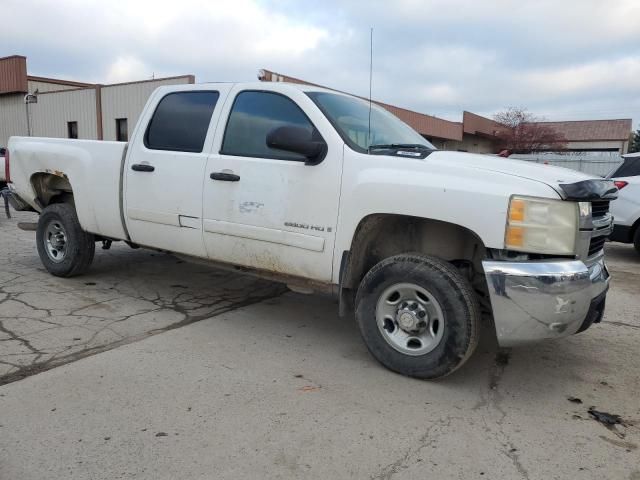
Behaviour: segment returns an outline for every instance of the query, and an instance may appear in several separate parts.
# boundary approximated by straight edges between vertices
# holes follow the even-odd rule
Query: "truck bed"
[[[11,180],[19,196],[38,212],[42,208],[36,200],[39,178],[48,177],[61,187],[68,184],[73,185],[73,193],[79,221],[85,231],[117,239],[126,238],[121,216],[121,170],[124,151],[127,144],[122,142],[25,137],[11,137],[9,143]]]

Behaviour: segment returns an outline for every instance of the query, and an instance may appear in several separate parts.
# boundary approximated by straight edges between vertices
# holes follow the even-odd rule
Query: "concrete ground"
[[[36,252],[35,233],[17,229],[17,222],[32,222],[38,220],[35,214],[14,212],[11,220],[5,219],[3,210],[0,217],[0,385],[10,381],[157,333],[203,319],[283,293],[286,289],[280,285],[254,278],[185,262],[169,255],[142,249],[134,250],[121,243],[114,243],[111,250],[102,250],[97,247],[95,260],[89,272],[83,276],[67,279],[52,277],[43,267]]]
[[[640,301],[640,257],[628,246],[613,244],[606,246],[613,282],[603,323],[569,339],[499,352],[488,334],[466,366],[447,379],[431,382],[408,379],[385,370],[366,352],[353,321],[338,319],[333,299],[286,293],[277,285],[184,264],[169,256],[119,248],[99,253],[90,274],[70,281],[46,276],[34,252],[33,233],[17,231],[4,219],[0,219],[0,360],[6,363],[5,382],[46,368],[50,369],[0,387],[0,480],[60,479],[325,478],[556,479],[640,479]],[[589,407],[620,416],[619,424],[606,426],[588,414]],[[40,354],[47,365],[41,368],[33,358]],[[119,337],[101,333],[113,329]]]

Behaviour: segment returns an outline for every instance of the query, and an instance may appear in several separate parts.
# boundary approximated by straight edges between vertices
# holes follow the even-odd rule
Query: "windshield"
[[[357,151],[366,152],[377,147],[385,148],[402,147],[422,148],[431,150],[435,150],[434,146],[410,127],[388,111],[374,104],[371,107],[371,124],[369,136],[369,102],[358,98],[337,94],[322,92],[307,92],[308,96],[314,101],[337,130],[345,142]]]

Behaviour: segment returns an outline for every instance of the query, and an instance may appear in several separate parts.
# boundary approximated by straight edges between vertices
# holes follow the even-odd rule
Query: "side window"
[[[128,142],[128,125],[127,118],[119,118],[115,119],[116,125],[116,141]]]
[[[310,121],[301,109],[290,99],[278,93],[259,91],[245,91],[237,94],[229,116],[220,153],[228,155],[301,161],[305,161],[307,159],[302,155],[268,147],[266,143],[267,134],[275,128],[287,125],[301,127],[309,130],[312,135],[319,135]]]
[[[186,91],[167,94],[158,104],[145,134],[144,142],[146,147],[150,149],[201,153],[214,109],[220,93],[212,91]]]
[[[72,122],[67,122],[68,134],[68,138],[71,139],[77,139],[78,137],[78,125],[77,121],[70,121]]]

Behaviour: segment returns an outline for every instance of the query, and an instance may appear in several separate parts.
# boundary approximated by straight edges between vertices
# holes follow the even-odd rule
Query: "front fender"
[[[357,227],[361,220],[370,215],[379,214],[395,214],[441,221],[461,226],[477,235],[487,248],[503,249],[506,217],[510,195],[518,194],[559,199],[558,193],[546,184],[528,179],[501,173],[428,161],[430,156],[423,160],[360,154],[347,149],[345,153],[339,218],[334,259],[334,272],[339,272],[341,253],[349,249]]]

